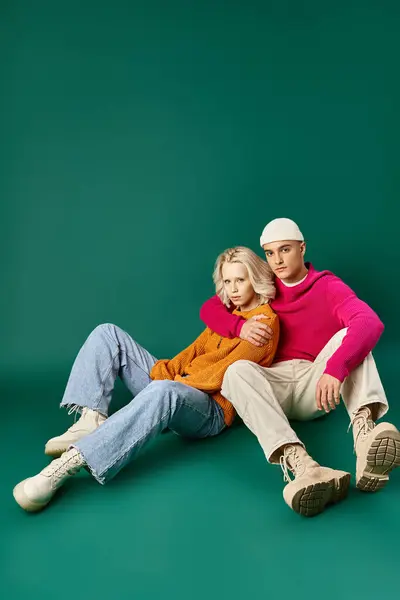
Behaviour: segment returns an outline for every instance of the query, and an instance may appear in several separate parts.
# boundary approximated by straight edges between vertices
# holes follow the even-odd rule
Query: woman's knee
[[[103,323],[98,325],[93,329],[91,333],[94,334],[99,334],[101,335],[105,333],[110,335],[110,334],[114,332],[116,327],[114,324],[110,323]]]
[[[175,390],[177,386],[176,382],[169,380],[154,380],[148,385],[154,390],[156,390],[162,392],[171,392]]]
[[[111,323],[102,323],[94,328],[89,336],[90,339],[111,341],[116,344],[120,346],[120,341],[122,337],[123,330],[116,325]]]
[[[160,399],[172,399],[170,398],[179,399],[178,386],[176,382],[169,380],[155,380],[150,383],[148,387],[152,395],[152,397]]]

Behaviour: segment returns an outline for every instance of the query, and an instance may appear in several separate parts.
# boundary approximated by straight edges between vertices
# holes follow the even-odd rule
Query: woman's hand
[[[261,320],[267,318],[263,315],[257,315],[245,321],[242,327],[240,334],[240,338],[249,342],[256,346],[260,347],[267,343],[271,339],[273,335],[273,331],[267,324],[259,322]]]

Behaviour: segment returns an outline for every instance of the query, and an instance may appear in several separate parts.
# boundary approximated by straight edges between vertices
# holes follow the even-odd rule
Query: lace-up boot
[[[304,516],[314,516],[322,512],[328,504],[338,502],[346,497],[350,482],[350,473],[321,466],[309,456],[305,449],[299,445],[286,445],[280,462],[284,475],[284,479],[287,484],[283,492],[284,501],[296,512]],[[295,476],[292,481],[289,475],[290,471]]]
[[[394,425],[385,422],[376,425],[372,419],[370,409],[366,406],[358,410],[353,416],[352,420],[355,452],[357,456],[356,467],[356,482],[357,488],[363,491],[375,492],[385,486],[389,479],[388,473],[396,467],[400,466],[400,433]]]
[[[29,512],[35,512],[44,508],[50,501],[56,492],[64,483],[68,478],[76,474],[85,464],[84,457],[74,448],[64,453],[60,458],[53,461],[37,475],[21,482],[14,488],[13,493],[16,502],[25,510]]]
[[[54,457],[59,457],[64,452],[73,444],[99,427],[107,418],[96,411],[85,407],[82,411],[81,417],[62,435],[50,439],[45,446],[45,454]],[[70,415],[73,412],[77,411],[78,407],[74,406],[69,412]]]

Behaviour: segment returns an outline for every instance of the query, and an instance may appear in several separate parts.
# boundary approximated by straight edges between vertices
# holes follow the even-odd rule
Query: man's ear
[[[305,242],[301,242],[300,249],[301,247],[301,253],[304,257],[306,250],[306,244]]]

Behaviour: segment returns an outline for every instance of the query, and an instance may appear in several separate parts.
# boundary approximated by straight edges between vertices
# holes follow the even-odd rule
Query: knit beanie
[[[295,222],[290,219],[284,218],[278,218],[269,222],[263,230],[260,240],[260,244],[262,248],[266,244],[278,241],[291,240],[304,241],[304,238],[299,228]]]

